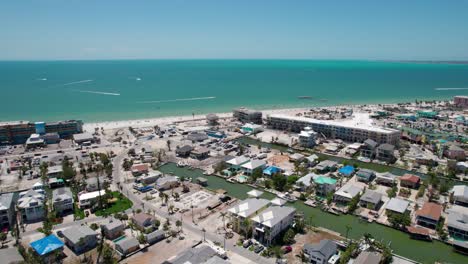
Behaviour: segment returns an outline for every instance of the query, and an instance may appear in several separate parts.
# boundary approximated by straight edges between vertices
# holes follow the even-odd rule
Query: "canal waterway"
[[[362,168],[370,169],[379,172],[389,172],[397,176],[401,176],[407,173],[417,175],[424,180],[428,178],[428,175],[423,173],[412,171],[407,170],[391,166],[380,164],[368,163],[357,160],[334,156],[321,153],[314,153],[321,158],[335,161],[339,163],[347,162],[352,165],[356,165]],[[291,148],[281,145],[272,143],[268,143],[248,137],[241,137],[235,140],[242,144],[255,145],[267,148],[279,150],[285,152]],[[464,181],[456,180],[450,180],[452,184],[457,185],[468,185],[468,182]],[[446,180],[448,178],[442,178],[442,180]]]
[[[395,254],[403,256],[424,263],[433,263],[437,261],[443,263],[468,263],[468,257],[455,252],[452,247],[438,241],[428,242],[410,239],[408,234],[399,231],[379,224],[366,222],[361,220],[357,217],[350,215],[342,215],[338,216],[324,212],[319,209],[310,207],[306,205],[301,201],[287,204],[303,212],[306,220],[311,220],[313,225],[323,227],[344,234],[346,233],[346,226],[350,226],[349,237],[356,239],[360,238],[364,233],[370,233],[377,239],[390,244]],[[223,189],[227,191],[229,195],[241,199],[247,198],[247,192],[254,189],[248,185],[228,182],[224,179],[213,175],[204,175],[202,170],[177,167],[173,162],[160,166],[159,170],[164,173],[169,173],[178,176],[189,177],[193,179],[200,177],[208,179],[208,188],[212,190]],[[267,199],[275,198],[273,194],[264,192],[263,197]]]

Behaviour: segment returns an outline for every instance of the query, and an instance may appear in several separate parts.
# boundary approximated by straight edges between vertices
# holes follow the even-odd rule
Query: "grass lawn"
[[[115,203],[114,203],[109,207],[105,209],[96,211],[95,214],[96,216],[109,215],[119,212],[125,211],[133,206],[133,204],[129,199],[119,192],[115,191],[116,192],[112,192],[112,197],[117,199]]]

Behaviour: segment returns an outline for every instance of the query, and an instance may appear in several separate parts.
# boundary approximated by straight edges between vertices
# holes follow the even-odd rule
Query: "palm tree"
[[[171,141],[169,140],[167,140],[166,143],[169,151],[171,151]]]
[[[227,214],[226,212],[220,212],[220,217],[222,218],[223,224],[223,228],[226,229],[225,218]]]

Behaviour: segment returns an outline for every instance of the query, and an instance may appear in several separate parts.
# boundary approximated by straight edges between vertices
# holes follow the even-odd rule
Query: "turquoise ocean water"
[[[121,120],[230,111],[234,107],[244,106],[261,109],[368,103],[383,103],[413,101],[417,99],[448,99],[456,95],[468,95],[468,89],[444,89],[449,88],[468,88],[468,65],[354,61],[260,60],[122,60],[118,61],[70,61],[0,62],[0,121],[18,120],[49,121],[68,119],[80,119],[87,121]],[[307,100],[300,100],[297,96],[312,96]]]

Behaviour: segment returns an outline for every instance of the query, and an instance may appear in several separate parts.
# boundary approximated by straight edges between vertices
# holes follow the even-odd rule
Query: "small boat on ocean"
[[[313,97],[309,96],[299,96],[296,98],[301,99],[309,99],[307,100],[315,99]]]

